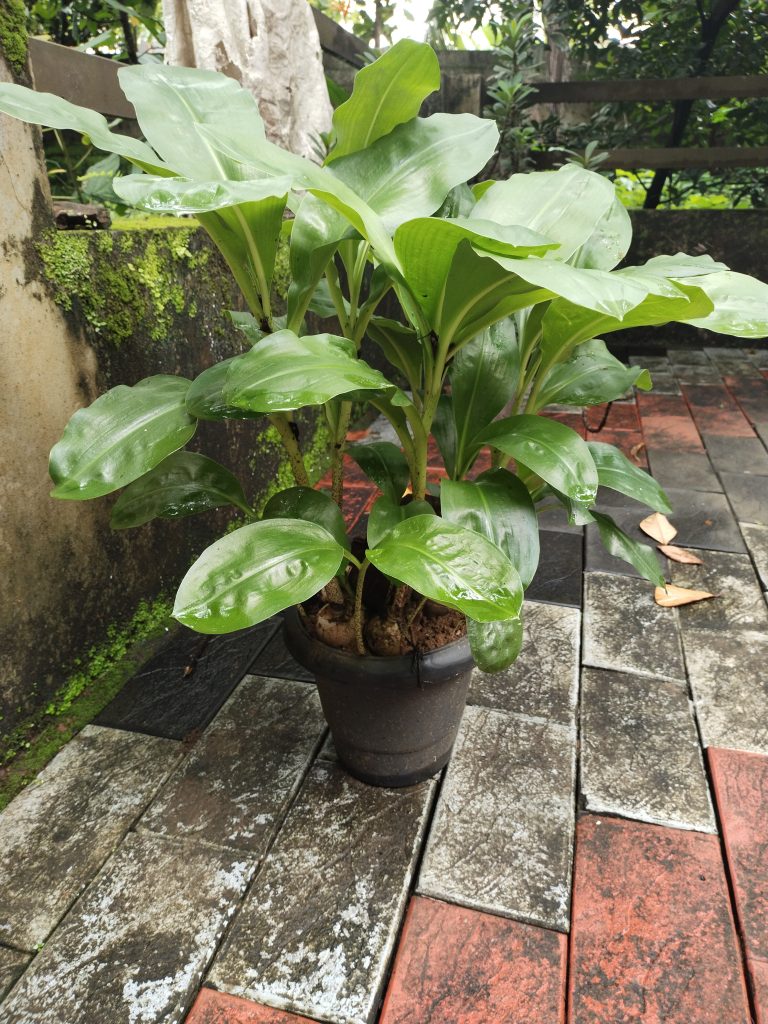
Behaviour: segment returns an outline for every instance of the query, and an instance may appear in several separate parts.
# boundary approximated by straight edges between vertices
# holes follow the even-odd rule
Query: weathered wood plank
[[[701,169],[735,167],[768,167],[768,146],[742,147],[714,147],[646,148],[631,148],[610,150],[600,164],[604,168],[637,169]],[[556,151],[531,154],[532,161],[538,169],[547,169],[565,162],[565,155]]]
[[[544,82],[534,82],[530,83],[536,90],[535,102],[541,103],[667,102],[677,100],[754,98],[768,96],[768,75],[744,75],[739,76],[683,77],[667,79],[644,79]]]
[[[317,8],[312,9],[322,49],[327,52],[356,67],[362,67],[366,62],[365,58],[368,48],[362,40],[347,31]]]
[[[134,107],[125,97],[119,85],[117,73],[122,64],[117,61],[82,52],[77,49],[38,39],[29,38],[29,55],[36,91],[53,93],[73,103],[90,108],[108,116],[135,119],[136,115]]]

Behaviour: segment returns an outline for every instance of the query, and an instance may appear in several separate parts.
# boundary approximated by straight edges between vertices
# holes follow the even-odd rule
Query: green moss
[[[256,477],[263,477],[265,465],[277,465],[266,488],[259,497],[254,510],[259,514],[272,496],[280,491],[295,485],[289,461],[285,453],[277,430],[270,425],[259,433],[255,439],[252,454],[249,460],[249,466]],[[330,437],[327,425],[324,421],[317,421],[313,426],[312,437],[308,444],[304,436],[309,425],[303,423],[301,447],[310,482],[313,486],[324,475],[330,464]]]
[[[141,231],[174,228],[172,229],[188,229],[200,227],[198,221],[191,217],[178,217],[167,215],[138,213],[133,211],[127,215],[122,215],[113,216],[111,226],[113,231]]]
[[[284,314],[290,279],[289,240],[281,238],[278,243],[274,267],[271,292],[273,305],[278,315]]]
[[[18,74],[22,73],[25,67],[27,54],[26,8],[22,0],[4,0],[0,5],[0,49],[11,67]]]

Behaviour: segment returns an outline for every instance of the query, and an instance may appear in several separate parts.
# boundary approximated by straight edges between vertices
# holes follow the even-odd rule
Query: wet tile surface
[[[753,437],[754,433],[748,421],[726,387],[721,383],[719,374],[715,369],[713,383],[702,383],[699,387],[692,383],[683,387],[683,394],[688,403],[699,431],[734,438]]]
[[[335,765],[324,763],[313,767],[213,967],[210,978],[218,989],[268,1005],[313,1017],[352,1024],[368,1024],[374,1012],[396,936],[434,787],[431,782],[400,790],[377,788],[355,781]]]
[[[751,630],[768,630],[768,610],[756,575],[749,556],[711,551],[699,551],[699,555],[704,561],[703,565],[671,564],[671,582],[682,587],[701,589],[717,596],[713,599],[682,607],[678,610],[682,630],[719,629],[730,631]]]
[[[740,473],[730,473],[722,472],[721,477],[727,497],[739,521],[768,526],[768,476],[759,476]]]
[[[0,1001],[2,1001],[21,975],[30,960],[30,955],[13,950],[0,947]]]
[[[639,573],[631,563],[610,554],[603,544],[596,524],[589,524],[585,531],[585,569],[589,572],[601,572],[640,577]],[[667,560],[659,554],[653,541],[639,529],[638,525],[651,511],[644,507],[633,508],[607,507],[603,505],[600,510],[609,516],[620,529],[633,539],[649,547],[658,564],[661,574],[667,574]]]
[[[313,1024],[306,1018],[297,1016],[293,1014],[261,1005],[210,989],[204,988],[200,993],[184,1024]]]
[[[583,542],[581,532],[574,533],[557,530],[549,530],[541,534],[541,551],[539,565],[535,576],[527,591],[528,598],[537,601],[543,601],[580,607],[582,599]]]
[[[735,441],[731,438],[705,434],[704,439],[710,461],[718,472],[741,473],[768,475],[768,452],[759,437],[741,438]]]
[[[570,729],[481,708],[468,707],[439,798],[418,881],[418,890],[421,894],[562,931],[568,927],[574,806],[575,733]]]
[[[565,1024],[564,994],[566,962],[566,938],[553,932],[429,899],[414,897],[410,906],[379,1024],[529,1024],[533,1022]]]
[[[722,488],[706,453],[700,452],[683,452],[654,448],[649,448],[648,455],[651,472],[655,479],[665,488],[669,487],[678,489],[714,492],[722,491]]]
[[[762,587],[764,590],[768,590],[768,527],[745,524],[740,524],[742,533]]]
[[[236,854],[192,843],[178,843],[143,833],[129,835],[36,958],[2,1007],[3,1024],[126,1024],[177,1024],[182,1020],[228,920],[252,873],[253,865]]]
[[[596,669],[585,669],[582,674],[581,723],[581,790],[586,809],[669,826],[714,833],[715,827],[698,737],[686,689],[683,684]]]
[[[96,718],[96,724],[176,739],[182,739],[203,729],[210,721],[240,681],[277,627],[279,620],[273,619],[247,630],[225,636],[207,637],[182,627],[178,634],[126,684],[113,700]]]
[[[33,784],[24,789],[0,816],[0,941],[31,951],[45,940],[56,924],[113,850],[178,762],[181,753],[178,743],[89,725],[45,767]]]
[[[756,377],[751,379],[739,378],[728,380],[729,390],[736,400],[741,411],[753,424],[764,423],[768,422],[768,379]]]
[[[277,831],[292,794],[296,791],[326,730],[316,689],[299,682],[248,676],[240,685],[177,772],[171,778],[140,822],[140,826],[163,835],[194,838],[219,845],[235,847],[260,857]]]
[[[314,681],[314,677],[294,660],[286,648],[283,638],[282,626],[280,626],[258,657],[252,668],[252,672],[266,676],[299,680],[309,682]]]
[[[648,448],[661,448],[677,451],[703,451],[700,436],[683,396],[638,393],[637,400],[645,442]]]
[[[750,1024],[750,1012],[717,836],[588,815],[579,821],[574,884],[574,907],[571,941],[569,1020],[576,1024],[614,1024],[618,1022],[643,1021],[671,1024]]]
[[[666,492],[673,510],[669,518],[678,530],[678,535],[674,540],[675,545],[713,550],[741,552],[745,550],[737,522],[726,498],[723,494],[698,492],[672,488],[667,488]]]
[[[468,703],[555,721],[565,725],[571,724],[574,719],[578,687],[581,616],[577,608],[529,602],[525,603],[523,611],[524,638],[521,652],[514,664],[500,673],[486,674],[475,668],[473,673]]]

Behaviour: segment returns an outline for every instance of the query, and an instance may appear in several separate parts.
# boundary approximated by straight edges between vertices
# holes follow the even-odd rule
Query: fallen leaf
[[[649,516],[639,523],[639,527],[645,533],[660,544],[667,544],[676,536],[678,531],[669,521],[666,516],[657,512]]]
[[[666,607],[675,607],[713,598],[717,596],[705,591],[688,589],[669,584],[665,588],[661,587],[655,588],[655,601],[659,606]]]
[[[640,462],[640,453],[646,448],[645,442],[641,442],[634,445],[630,448],[630,455],[636,462]]]
[[[704,564],[702,560],[691,551],[677,546],[663,544],[658,546],[658,550],[673,561],[686,564]]]

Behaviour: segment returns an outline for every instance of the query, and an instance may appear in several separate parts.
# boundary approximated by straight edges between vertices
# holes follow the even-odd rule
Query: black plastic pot
[[[355,777],[373,785],[399,787],[416,784],[440,770],[448,762],[466,701],[473,663],[466,638],[425,654],[394,657],[358,656],[332,648],[311,637],[294,607],[284,614],[285,643],[295,659],[315,675],[321,703],[341,764]]]

